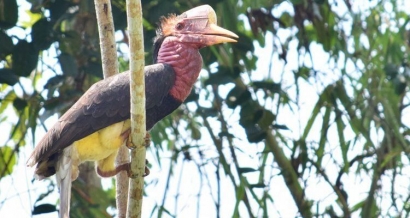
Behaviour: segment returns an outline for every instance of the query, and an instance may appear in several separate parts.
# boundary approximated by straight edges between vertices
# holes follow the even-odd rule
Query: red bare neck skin
[[[179,41],[177,37],[170,36],[164,40],[158,53],[157,62],[160,63],[165,63],[171,65],[176,73],[175,85],[171,88],[170,93],[174,98],[183,102],[184,102],[187,97],[190,93],[192,88],[198,77],[202,67],[202,58],[197,47],[196,49],[195,45],[184,43]]]

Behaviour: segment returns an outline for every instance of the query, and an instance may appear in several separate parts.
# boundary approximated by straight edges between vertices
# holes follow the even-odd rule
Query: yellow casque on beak
[[[187,28],[179,33],[188,35],[190,34],[198,36],[197,40],[200,41],[203,46],[208,46],[222,43],[227,42],[237,42],[238,35],[217,25],[217,17],[215,12],[211,6],[207,5],[203,5],[192,9],[180,15],[179,17],[181,21],[185,21]],[[189,38],[195,38],[193,37],[186,37]]]

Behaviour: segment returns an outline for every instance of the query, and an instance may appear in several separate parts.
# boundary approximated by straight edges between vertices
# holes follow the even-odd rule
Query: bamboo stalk
[[[103,72],[104,78],[115,75],[119,73],[115,37],[115,30],[113,21],[111,4],[109,0],[94,0],[98,27],[100,44],[102,65]],[[123,218],[126,216],[127,207],[128,185],[128,177],[126,172],[121,172],[116,175],[116,202],[118,214],[118,217]],[[121,165],[121,164],[129,162],[129,155],[128,150],[125,146],[120,148],[116,160],[116,165]]]
[[[142,14],[141,1],[137,0],[127,0],[127,16],[129,36],[130,52],[130,67],[131,107],[131,146],[136,149],[131,150],[131,177],[136,179],[130,179],[130,184],[128,198],[128,204],[127,217],[141,217],[142,207],[143,188],[144,182],[143,177],[145,170],[146,149],[145,145],[146,127],[145,102],[144,54],[142,20]]]
[[[105,78],[119,73],[118,70],[118,65],[116,49],[115,37],[114,30],[114,26],[110,1],[108,0],[94,0],[97,20],[100,43],[101,56],[103,73]]]

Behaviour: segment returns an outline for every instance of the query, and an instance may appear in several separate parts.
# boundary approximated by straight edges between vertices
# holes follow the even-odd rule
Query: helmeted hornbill
[[[115,167],[114,163],[119,148],[128,138],[130,126],[130,91],[129,72],[124,72],[100,81],[93,85],[58,121],[45,135],[34,149],[27,163],[28,167],[36,165],[35,176],[39,179],[56,174],[58,183],[65,179],[69,181],[71,189],[71,181],[78,177],[78,165],[85,161],[96,161],[96,170],[99,175],[104,177],[113,176],[120,171],[129,169],[129,163]],[[237,35],[216,25],[218,19],[213,9],[208,5],[203,5],[190,10],[178,16],[172,15],[166,18],[162,18],[154,43],[154,60],[156,64],[145,67],[146,99],[146,127],[149,131],[156,123],[180,106],[188,96],[200,72],[202,65],[202,59],[198,50],[203,47],[225,42],[236,42]],[[69,145],[71,149],[66,149]]]

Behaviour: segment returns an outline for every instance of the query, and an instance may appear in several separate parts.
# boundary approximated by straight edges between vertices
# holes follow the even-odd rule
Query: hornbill
[[[69,207],[71,181],[76,179],[79,173],[78,166],[85,161],[96,161],[96,172],[103,177],[113,176],[122,170],[129,170],[129,163],[118,166],[114,164],[119,147],[124,145],[130,133],[130,76],[128,71],[97,82],[79,98],[77,102],[61,117],[39,142],[32,153],[27,163],[30,167],[36,165],[35,176],[39,180],[56,174],[58,183],[60,183],[60,214]],[[188,96],[199,75],[202,65],[202,58],[198,50],[204,47],[225,42],[236,42],[237,35],[232,32],[217,26],[217,18],[214,10],[208,5],[204,5],[192,9],[178,16],[174,15],[162,18],[154,43],[154,64],[145,67],[146,99],[146,129],[150,130],[157,122],[179,107]]]

